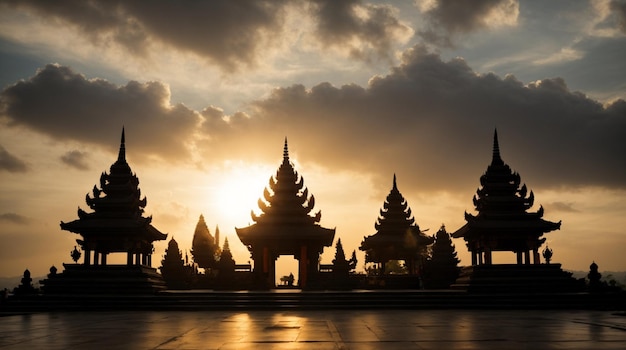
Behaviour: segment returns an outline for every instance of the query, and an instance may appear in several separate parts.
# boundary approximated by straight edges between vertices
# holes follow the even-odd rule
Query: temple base
[[[166,285],[161,276],[154,268],[146,266],[130,265],[132,266],[125,265],[87,266],[79,264],[64,264],[64,272],[56,275],[50,276],[46,279],[41,281],[43,294],[67,294],[84,295],[89,294],[118,295],[141,294],[152,294],[166,289]]]
[[[579,281],[572,277],[570,273],[562,270],[560,264],[522,265],[515,265],[501,264],[499,265],[482,265],[466,267],[462,268],[460,275],[455,284],[450,287],[453,289],[464,289],[471,293],[571,293],[584,291],[585,287],[584,281]]]

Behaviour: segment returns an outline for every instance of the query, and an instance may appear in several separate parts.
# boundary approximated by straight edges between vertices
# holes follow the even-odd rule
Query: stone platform
[[[523,293],[573,293],[585,291],[585,283],[572,277],[572,274],[563,270],[560,264],[496,264],[494,265],[482,265],[465,267],[461,269],[461,273],[455,284],[451,288],[466,290],[471,293],[495,293],[499,294],[506,293],[518,294]]]
[[[191,291],[169,291],[143,295],[78,294],[38,295],[11,298],[4,304],[0,306],[0,310],[13,312],[66,311],[221,311],[244,310],[248,311],[263,310],[277,311],[284,310],[427,310],[450,309],[501,310],[626,310],[626,293],[597,294],[583,293],[503,293],[497,294],[475,293],[459,290],[366,290],[344,291],[310,291],[288,290],[258,291],[229,291],[193,290]]]
[[[150,294],[165,290],[166,286],[162,277],[155,268],[138,265],[98,265],[64,264],[64,272],[49,277],[41,282],[43,286],[44,293],[49,294],[76,295],[99,295],[103,294],[114,295],[124,295],[133,294],[137,295]]]

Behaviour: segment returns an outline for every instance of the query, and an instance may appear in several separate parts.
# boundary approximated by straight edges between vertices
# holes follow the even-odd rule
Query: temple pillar
[[[105,252],[101,253],[101,265],[105,266],[106,264],[107,266],[107,253],[103,253]]]
[[[539,253],[538,248],[534,248],[533,251],[534,264],[540,264],[540,257]]]
[[[266,274],[269,272],[269,252],[268,247],[263,247],[263,273]]]
[[[94,250],[94,258],[93,265],[95,266],[99,265],[99,252],[96,250]]]
[[[272,255],[269,259],[269,265],[270,265],[268,276],[269,285],[272,289],[276,287],[276,263],[277,257]]]
[[[127,265],[129,266],[133,265],[133,253],[130,251],[128,251],[127,254]]]
[[[147,265],[147,254],[143,253],[142,252],[142,257],[141,261],[142,259],[141,264],[143,265]]]
[[[479,265],[483,265],[483,256],[482,252],[479,252],[478,255],[478,263]]]
[[[307,246],[303,245],[300,250],[299,271],[299,287],[301,288],[305,288],[307,283],[307,274],[308,270],[307,265],[308,260],[307,253]]]
[[[472,266],[476,266],[478,262],[477,255],[475,251],[471,251],[470,254],[471,252],[471,257],[472,261],[471,264]]]
[[[84,249],[84,255],[85,253],[84,260],[84,265],[88,266],[89,265],[91,264],[91,250],[87,249]]]
[[[517,257],[517,263],[518,265],[522,265],[523,261],[522,262],[523,257],[522,259],[522,253],[521,251],[517,251],[516,253]]]
[[[140,263],[141,253],[136,253],[135,256],[135,265],[140,265]]]
[[[491,265],[492,263],[492,254],[491,249],[487,248],[484,253],[485,259],[485,264],[487,265]]]
[[[527,250],[524,252],[525,256],[525,264],[529,265],[530,263],[530,252],[531,251]]]
[[[152,255],[150,253],[147,257],[147,266],[151,267],[152,264],[151,259]]]

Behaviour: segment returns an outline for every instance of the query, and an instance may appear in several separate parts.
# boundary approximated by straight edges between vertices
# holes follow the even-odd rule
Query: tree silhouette
[[[162,261],[160,269],[162,275],[169,289],[182,289],[189,288],[191,276],[190,275],[191,267],[185,266],[182,254],[176,241],[172,238],[169,242]]]
[[[426,287],[433,289],[449,288],[451,284],[455,282],[459,274],[459,269],[458,264],[460,261],[457,257],[456,251],[449,234],[446,231],[443,224],[435,236],[435,241],[432,247],[431,254],[425,265],[423,278]]]
[[[223,246],[218,264],[219,274],[225,274],[233,273],[235,269],[235,262],[229,247],[228,238],[225,238],[224,244]]]
[[[205,221],[203,215],[200,215],[199,220],[196,226],[193,238],[191,253],[195,262],[199,267],[204,268],[206,273],[207,269],[212,269],[217,267],[217,258],[219,255],[219,249],[210,233]]]

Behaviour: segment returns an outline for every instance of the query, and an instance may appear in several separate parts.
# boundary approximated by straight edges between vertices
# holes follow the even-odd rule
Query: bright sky
[[[626,244],[626,59],[626,1],[560,0],[547,1],[479,0],[468,2],[441,0],[391,1],[334,0],[181,2],[177,1],[0,1],[0,276],[16,276],[28,267],[35,276],[46,274],[50,266],[69,262],[77,235],[60,230],[59,222],[77,219],[77,207],[87,208],[83,198],[115,160],[122,126],[126,129],[127,158],[148,201],[146,211],[157,228],[175,238],[182,250],[189,250],[198,215],[203,214],[213,234],[219,225],[221,237],[227,237],[238,264],[251,259],[233,229],[251,224],[250,213],[282,160],[283,137],[288,137],[291,158],[322,213],[321,226],[335,228],[347,254],[357,250],[361,271],[364,257],[357,249],[364,236],[374,234],[374,224],[395,175],[420,227],[433,235],[443,222],[450,233],[464,225],[464,211],[475,213],[471,200],[490,161],[493,129],[498,129],[502,157],[535,194],[535,210],[543,204],[546,220],[563,222],[561,230],[546,234],[555,261],[572,270],[586,270],[594,259],[602,270],[626,270],[623,250]],[[470,263],[464,241],[454,240],[463,265]],[[153,265],[159,266],[167,241],[157,242]],[[335,248],[326,248],[322,262],[331,263]],[[513,261],[512,253],[495,255],[495,262]],[[295,271],[295,266],[281,264],[277,275]]]

